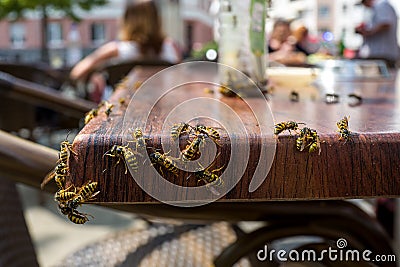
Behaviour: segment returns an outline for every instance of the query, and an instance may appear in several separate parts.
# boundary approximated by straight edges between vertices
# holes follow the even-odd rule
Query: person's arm
[[[287,41],[283,43],[282,43],[279,49],[275,51],[268,54],[269,60],[278,62],[279,63],[287,65],[299,65],[305,63],[306,59],[306,55],[303,53],[299,51],[295,51],[295,47],[292,41]]]
[[[397,18],[394,11],[392,6],[386,2],[382,2],[382,3],[378,5],[375,9],[375,22],[376,20],[375,26],[374,26],[370,28],[367,27],[362,29],[361,34],[364,36],[371,36],[390,29],[391,25],[392,25],[397,22]]]
[[[117,42],[112,42],[105,44],[83,59],[74,66],[70,73],[70,78],[74,80],[78,80],[83,78],[91,72],[95,67],[109,59],[118,56],[118,49]]]
[[[362,29],[357,29],[357,32],[363,35],[364,36],[371,36],[376,34],[380,32],[387,31],[390,27],[391,25],[388,23],[382,23],[370,29],[360,28]]]
[[[162,49],[161,54],[161,59],[163,59],[174,64],[179,63],[182,59],[182,54],[178,46],[173,40],[168,37],[167,36],[165,40],[164,40]]]

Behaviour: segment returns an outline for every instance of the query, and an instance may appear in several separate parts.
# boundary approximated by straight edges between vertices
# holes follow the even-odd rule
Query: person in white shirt
[[[125,11],[121,19],[121,25],[119,33],[119,40],[112,41],[102,45],[75,65],[70,72],[70,78],[75,81],[89,78],[97,91],[96,96],[103,93],[98,91],[104,90],[105,82],[101,76],[97,73],[92,74],[95,69],[105,63],[112,59],[117,60],[152,59],[160,59],[174,64],[181,61],[181,54],[176,44],[170,38],[166,37],[162,30],[161,22],[156,5],[152,0],[130,0],[127,4]],[[99,102],[98,97],[95,97],[94,101]],[[93,77],[86,77],[91,73]]]
[[[398,17],[394,9],[387,0],[362,0],[361,4],[368,8],[371,8],[372,12],[371,20],[356,27],[355,32],[361,34],[364,39],[363,43],[359,51],[359,57],[367,59],[382,59],[386,61],[389,67],[395,67],[396,61],[398,61],[400,56],[400,50],[397,38],[397,33]]]

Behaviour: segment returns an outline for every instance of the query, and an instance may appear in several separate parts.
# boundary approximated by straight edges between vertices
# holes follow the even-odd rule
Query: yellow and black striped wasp
[[[349,117],[345,116],[344,117],[344,118],[337,122],[338,131],[340,135],[339,140],[340,140],[344,139],[345,141],[346,142],[350,140],[351,140],[351,131],[349,131],[348,127],[348,123]]]
[[[68,175],[69,171],[67,164],[63,162],[59,162],[53,170],[46,175],[41,184],[41,188],[43,189],[46,184],[53,179],[54,179],[55,183],[56,183],[59,190],[64,189],[65,185],[65,182],[66,178],[69,174]]]
[[[56,193],[56,199],[59,203],[58,206],[62,214],[67,215],[70,221],[77,224],[84,224],[89,220],[87,216],[92,216],[88,214],[80,213],[77,209],[80,205],[89,200],[93,200],[100,191],[95,192],[97,187],[98,182],[91,182],[89,181],[86,185],[82,186],[76,194],[76,188],[74,188],[74,191],[61,190]]]
[[[197,135],[198,134],[202,134],[206,135],[210,138],[218,145],[219,145],[220,136],[219,132],[215,129],[211,127],[200,124],[198,124],[193,128]]]
[[[108,118],[112,112],[113,108],[114,108],[114,104],[110,103],[107,101],[105,101],[105,108],[106,108],[104,112],[105,113]]]
[[[122,107],[127,105],[127,102],[125,98],[124,97],[120,97],[118,100],[119,103],[121,107]]]
[[[93,200],[100,191],[95,192],[98,184],[97,182],[91,182],[89,181],[86,185],[82,186],[76,195],[70,200],[71,202],[71,207],[73,207],[75,209],[80,205],[85,202],[88,201]]]
[[[94,118],[98,115],[98,108],[94,108],[85,114],[84,122],[85,126],[87,124]]]
[[[70,205],[67,203],[59,203],[59,205],[58,206],[62,214],[66,215],[70,221],[76,224],[83,224],[90,220],[88,218],[87,215],[89,214],[85,214],[78,211]]]
[[[168,171],[172,173],[176,176],[178,176],[178,173],[179,169],[174,161],[175,160],[171,157],[166,155],[169,153],[163,154],[162,154],[159,152],[154,152],[149,155],[150,160],[153,165],[157,165],[160,167],[159,169],[162,175],[164,175],[162,171],[162,168],[164,168]]]
[[[50,172],[46,175],[41,184],[41,188],[43,189],[46,184],[53,179],[54,179],[59,189],[60,190],[64,189],[65,185],[65,180],[66,178],[69,174],[69,161],[70,155],[72,152],[75,156],[76,155],[78,154],[72,149],[72,145],[67,139],[69,134],[68,134],[65,140],[60,143],[60,147],[59,158],[56,163],[57,163],[56,167]]]
[[[281,122],[277,124],[274,125],[274,134],[276,137],[281,133],[286,130],[288,130],[291,136],[291,131],[297,131],[300,124],[306,124],[304,123],[300,123],[293,121],[287,121],[285,122]]]
[[[72,212],[69,212],[67,215],[68,219],[72,222],[76,224],[83,224],[90,220],[88,218],[86,215],[86,214],[81,213],[76,210],[72,210]]]
[[[311,134],[312,129],[308,128],[309,127],[305,127],[300,130],[300,133],[296,140],[296,147],[299,151],[303,151],[306,146],[309,139],[312,139]]]
[[[316,130],[311,129],[311,133],[310,134],[311,138],[311,142],[309,146],[309,153],[310,153],[314,152],[318,150],[318,153],[320,156],[321,150],[320,142],[321,143],[319,136],[316,131]]]
[[[68,190],[73,186],[68,187],[70,188],[65,189],[61,189],[56,192],[54,197],[56,201],[60,203],[60,202],[65,203],[71,200],[77,196],[75,187],[73,192]]]
[[[309,149],[309,153],[316,152],[314,151],[318,150],[320,155],[321,149],[320,144],[321,142],[316,130],[308,128],[309,127],[305,127],[300,130],[300,133],[296,140],[296,147],[299,151],[303,151],[307,146]]]
[[[134,151],[127,146],[113,145],[111,149],[104,154],[103,157],[106,156],[115,157],[119,158],[115,165],[118,165],[122,159],[125,163],[125,174],[127,174],[127,170],[128,170],[127,166],[134,171],[138,171],[138,163],[137,158],[135,154],[139,154],[138,152]]]
[[[145,149],[146,147],[146,139],[149,139],[144,137],[143,132],[140,128],[136,128],[134,132],[132,133],[133,141],[127,141],[130,142],[134,142],[136,146],[136,151],[138,151],[138,149]]]
[[[177,140],[181,135],[189,133],[191,131],[191,127],[188,123],[182,122],[180,123],[175,124],[171,127],[170,134],[172,140]]]
[[[200,146],[204,143],[205,139],[207,136],[204,134],[199,134],[195,136],[191,142],[189,142],[189,146],[188,144],[185,149],[181,151],[181,159],[184,161],[189,161],[193,160],[197,157],[200,156]]]
[[[67,140],[68,136],[67,134],[67,138],[63,141],[60,144],[59,161],[57,162],[62,162],[68,165],[69,159],[71,153],[75,155],[77,155],[77,154],[72,148],[72,144]]]
[[[197,180],[197,184],[199,184],[202,180],[206,185],[207,189],[209,189],[212,193],[216,195],[221,195],[215,187],[218,186],[222,186],[223,182],[220,176],[216,174],[215,173],[223,169],[225,167],[223,166],[221,167],[210,171],[210,168],[215,164],[211,164],[211,165],[206,168],[205,168],[200,165],[202,169],[195,172],[194,175],[195,176]],[[186,178],[189,179],[191,175],[190,176]]]

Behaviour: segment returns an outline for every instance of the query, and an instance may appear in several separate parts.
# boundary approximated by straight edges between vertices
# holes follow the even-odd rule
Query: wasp
[[[126,101],[127,100],[123,97],[120,97],[118,101],[121,107],[122,106],[123,106],[127,104]]]
[[[285,121],[287,122],[282,122],[274,125],[274,132],[275,136],[279,135],[281,133],[286,130],[288,130],[291,135],[291,130],[295,131],[299,130],[298,129],[299,124],[305,124],[303,123],[298,123],[294,121]]]
[[[311,129],[310,136],[311,142],[309,146],[309,153],[310,153],[314,152],[318,150],[319,154],[321,153],[321,149],[320,144],[321,142],[319,137],[316,131],[316,130]]]
[[[46,184],[51,180],[54,179],[59,189],[63,189],[65,186],[65,179],[68,175],[68,168],[66,164],[62,162],[59,162],[54,169],[46,175],[41,184],[41,188],[43,189]]]
[[[348,128],[348,121],[349,117],[344,116],[344,118],[337,122],[338,131],[340,135],[339,140],[340,140],[344,139],[345,141],[346,142],[351,139],[351,133]]]
[[[60,144],[59,162],[62,162],[68,165],[69,157],[70,157],[70,153],[74,153],[72,154],[76,155],[78,154],[72,149],[72,145],[67,139],[63,141]]]
[[[100,191],[95,192],[96,189],[98,184],[97,182],[88,182],[85,186],[81,187],[78,194],[82,196],[83,197],[85,201],[93,199],[99,192]]]
[[[91,120],[98,115],[98,108],[95,108],[91,110],[85,114],[85,116],[84,121],[85,125],[89,123],[90,121]]]
[[[296,142],[296,147],[299,151],[303,151],[307,144],[307,141],[310,139],[312,139],[311,134],[312,130],[310,128],[306,127],[304,127],[304,128],[300,130],[300,135],[297,137]]]
[[[214,128],[206,126],[199,124],[194,127],[194,130],[199,134],[204,134],[206,135],[210,138],[217,144],[219,144],[218,142],[220,139],[220,135],[217,130],[214,129]]]
[[[296,147],[299,151],[303,151],[307,146],[309,149],[309,153],[316,152],[314,151],[318,150],[320,155],[321,150],[320,145],[321,142],[316,130],[308,128],[309,127],[304,127],[304,128],[300,130],[300,134],[296,140]]]
[[[69,220],[77,224],[82,224],[88,221],[87,214],[80,213],[77,209],[80,205],[86,201],[92,200],[100,191],[95,192],[97,187],[98,182],[88,182],[87,184],[81,187],[77,194],[74,188],[74,192],[65,190],[61,190],[56,193],[56,198],[59,202],[59,207],[62,214],[67,215]]]
[[[188,123],[182,122],[181,123],[175,124],[171,127],[171,129],[170,134],[172,139],[175,140],[177,139],[183,134],[190,132],[191,127]]]
[[[220,193],[213,187],[215,186],[219,186],[223,185],[223,181],[222,181],[221,177],[216,174],[215,173],[221,170],[224,166],[221,167],[210,171],[210,169],[212,166],[211,164],[210,166],[204,169],[198,171],[194,173],[194,174],[197,179],[197,183],[200,183],[201,181],[205,182],[207,187],[212,193],[216,195],[220,195]]]
[[[311,144],[309,148],[309,153],[311,153],[318,150],[318,154],[322,153],[321,152],[320,141],[318,134],[315,138],[315,139]]]
[[[143,133],[141,129],[140,128],[136,128],[132,135],[134,139],[134,141],[136,145],[136,150],[137,152],[139,148],[144,149],[146,146],[146,139],[149,139],[143,136]],[[129,142],[131,142],[130,140]]]
[[[88,218],[85,214],[75,211],[77,210],[73,210],[72,212],[67,215],[69,220],[74,223],[77,224],[83,224],[90,220]]]
[[[113,108],[114,108],[114,104],[112,104],[106,101],[105,103],[106,107],[106,110],[103,112],[105,113],[108,118],[111,113]]]
[[[76,192],[71,191],[67,191],[70,189],[68,188],[69,189],[61,190],[57,191],[55,195],[55,200],[59,202],[67,202],[71,200],[75,197],[76,197]]]
[[[74,198],[71,199],[70,206],[74,209],[75,209],[80,205],[85,202],[91,200],[93,200],[95,197],[100,191],[95,192],[98,183],[96,182],[88,182],[86,185],[82,186],[78,193],[76,194]]]
[[[116,163],[117,166],[121,160],[122,159],[125,163],[125,174],[127,174],[127,166],[132,169],[132,170],[137,171],[138,167],[137,157],[134,155],[139,153],[133,151],[127,146],[113,145],[113,146],[109,151],[105,153],[103,157],[105,156],[116,157],[119,159]]]
[[[156,164],[160,166],[160,170],[163,176],[163,173],[161,167],[163,167],[172,173],[177,177],[179,169],[176,164],[172,158],[167,156],[167,154],[162,154],[159,152],[154,152],[149,155],[150,161],[151,159],[152,164]]]
[[[86,215],[88,214],[81,213],[69,205],[59,204],[59,207],[62,214],[67,215],[68,219],[72,222],[76,224],[83,224],[90,220],[88,218]]]
[[[200,147],[203,142],[204,142],[206,135],[202,134],[200,134],[196,136],[195,137],[186,147],[181,153],[181,157],[184,161],[188,161],[192,160],[196,158],[196,156],[200,155]]]
[[[134,84],[133,89],[135,90],[139,88],[143,83],[142,81],[136,81]]]
[[[59,189],[61,189],[65,187],[65,180],[68,175],[68,168],[66,164],[62,162],[61,162],[56,166],[55,170],[55,174],[54,178],[57,185]]]

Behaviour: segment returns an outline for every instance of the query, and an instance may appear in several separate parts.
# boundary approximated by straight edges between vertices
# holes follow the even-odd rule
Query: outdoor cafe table
[[[164,143],[172,142],[164,122],[178,123],[186,120],[185,116],[172,118],[167,117],[179,104],[192,99],[216,99],[240,118],[246,130],[228,133],[217,122],[223,121],[226,114],[221,108],[215,108],[213,102],[209,105],[193,103],[192,110],[199,109],[199,117],[205,111],[214,120],[194,119],[190,124],[203,123],[219,131],[221,138],[218,145],[213,145],[215,162],[209,170],[228,167],[230,157],[242,157],[241,153],[232,155],[230,144],[237,142],[240,152],[243,139],[249,142],[249,156],[245,168],[241,177],[223,177],[224,184],[229,184],[229,179],[236,179],[237,184],[225,194],[214,198],[218,201],[199,208],[214,217],[223,216],[225,210],[235,215],[235,209],[244,205],[248,208],[266,202],[283,204],[287,201],[306,203],[310,200],[339,200],[355,198],[398,197],[400,193],[400,93],[395,72],[387,79],[368,79],[339,82],[323,81],[319,88],[302,84],[296,87],[285,87],[271,80],[272,92],[265,98],[251,96],[247,102],[238,97],[230,97],[219,94],[219,85],[200,82],[181,86],[171,93],[172,97],[162,97],[152,106],[151,115],[147,118],[147,101],[162,88],[167,79],[156,79],[149,83],[144,81],[163,68],[151,67],[135,67],[117,88],[108,101],[115,105],[108,116],[104,113],[106,106],[100,107],[98,116],[94,117],[79,133],[73,143],[74,154],[70,158],[70,177],[66,184],[80,186],[88,181],[97,181],[99,193],[96,197],[95,203],[118,206],[123,209],[141,213],[165,216],[176,208],[161,203],[143,190],[129,172],[125,173],[125,167],[122,161],[116,165],[118,159],[104,155],[115,145],[134,147],[134,143],[129,143],[129,136],[136,127],[145,121],[143,130],[149,153],[159,152],[174,156],[173,152],[162,150]],[[300,123],[299,128],[306,126],[316,130],[320,138],[321,152],[308,153],[308,146],[302,151],[296,150],[296,132],[285,131],[275,139],[273,123],[295,121]],[[136,154],[140,167],[147,164],[171,183],[183,186],[195,187],[205,183],[198,183],[193,172],[179,171],[177,175],[141,159],[144,155]],[[265,126],[268,134],[262,133],[252,111],[267,101],[275,121]],[[349,129],[352,133],[350,141],[340,140],[336,122],[345,116],[349,117]],[[202,70],[179,68],[166,78],[173,81],[183,77],[196,81],[196,74]],[[249,189],[256,168],[261,165],[271,169],[265,170],[263,179],[253,186],[254,191]],[[132,110],[130,100],[141,85],[147,90],[143,98],[135,102]],[[325,90],[335,92],[339,97],[338,103],[325,103]],[[351,93],[361,96],[362,102],[352,106]],[[299,101],[291,101],[290,94],[294,90],[298,93]],[[191,211],[176,209],[183,217],[190,216]],[[181,149],[185,147],[190,136],[182,136]],[[250,213],[237,212],[248,219],[254,219]],[[273,158],[268,158],[271,147],[275,147]],[[266,157],[261,155],[261,148],[268,148]],[[216,71],[209,80],[219,81]],[[159,192],[168,191],[168,186],[155,189]],[[179,191],[184,200],[189,191]],[[259,162],[261,158],[269,160],[270,165]],[[135,121],[128,118],[134,113],[126,112],[134,110]],[[145,179],[150,179],[149,173],[144,173]],[[264,138],[266,146],[259,145]],[[222,176],[223,169],[215,173]],[[160,186],[154,183],[149,188]]]

